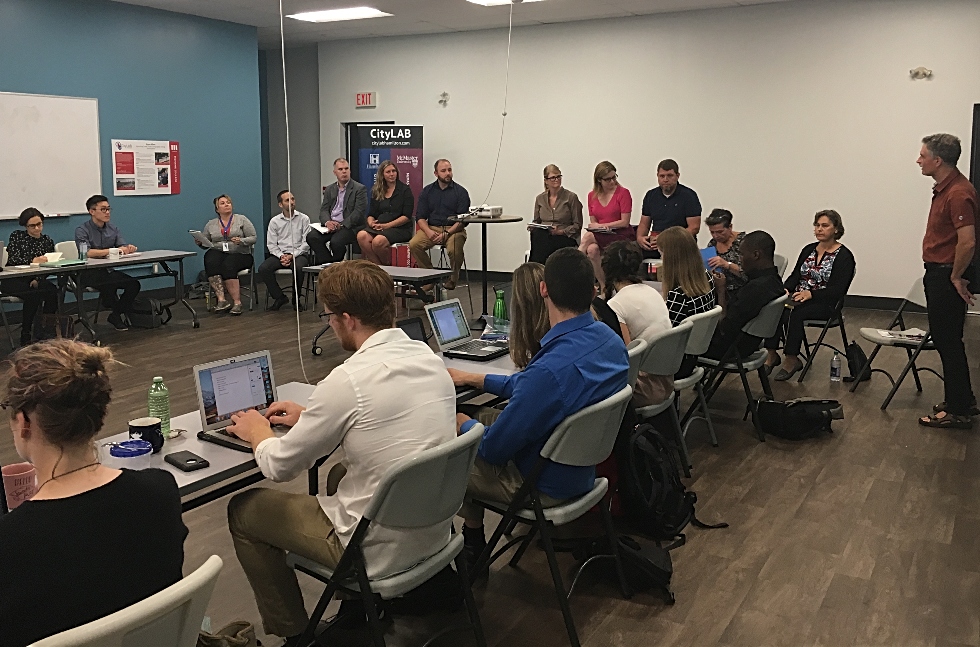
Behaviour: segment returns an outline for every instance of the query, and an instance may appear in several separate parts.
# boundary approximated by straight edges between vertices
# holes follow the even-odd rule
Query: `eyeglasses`
[[[26,228],[31,229],[39,229],[43,227],[43,223],[37,223],[35,224],[28,224],[27,223]]]
[[[335,314],[331,312],[322,312],[318,314],[318,316],[321,320],[326,319],[328,319],[331,315]]]
[[[107,206],[108,207],[100,207],[95,210],[105,213],[110,213],[111,211],[111,207]]]
[[[551,176],[545,177],[546,182],[547,181],[559,181],[561,180],[563,176],[561,175],[557,175],[555,176]]]
[[[5,402],[0,402],[0,409],[5,410],[9,409],[7,408],[12,408],[12,404],[7,401],[3,401]]]
[[[602,180],[600,181],[610,182],[614,181],[618,178],[618,174],[614,174],[614,175],[607,177],[599,178]]]

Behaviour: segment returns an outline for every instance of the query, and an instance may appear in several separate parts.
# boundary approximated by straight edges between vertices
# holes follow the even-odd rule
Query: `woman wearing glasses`
[[[533,224],[547,226],[548,228],[529,226],[531,247],[529,261],[543,265],[554,251],[566,247],[578,246],[580,240],[583,221],[583,206],[577,195],[562,186],[562,175],[560,170],[555,164],[549,164],[544,169],[544,185],[545,191],[537,196],[534,205]]]
[[[632,208],[632,199],[629,190],[619,184],[616,168],[610,161],[602,161],[596,167],[594,173],[594,188],[588,195],[589,229],[600,229],[604,230],[594,232],[586,230],[582,235],[579,249],[588,255],[594,266],[596,277],[601,286],[605,283],[601,262],[602,251],[615,240],[633,240],[635,236],[634,230],[630,223]]]
[[[55,243],[49,236],[42,234],[44,216],[38,209],[31,207],[24,210],[20,215],[17,222],[26,229],[12,231],[7,248],[7,266],[29,265],[48,261],[46,254],[55,252]],[[33,323],[38,309],[43,306],[43,312],[49,314],[56,313],[58,302],[58,291],[55,285],[41,277],[20,277],[5,280],[1,285],[5,295],[15,296],[23,300],[21,336],[20,342],[22,346],[31,343]]]

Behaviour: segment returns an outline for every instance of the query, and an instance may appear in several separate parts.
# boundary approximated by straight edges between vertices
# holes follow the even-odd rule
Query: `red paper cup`
[[[35,468],[29,462],[6,465],[0,468],[8,509],[13,510],[25,501],[29,500],[37,492],[36,473]]]

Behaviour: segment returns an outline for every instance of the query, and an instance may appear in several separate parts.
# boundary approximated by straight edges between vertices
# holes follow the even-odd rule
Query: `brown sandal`
[[[954,415],[944,411],[939,413],[919,418],[918,423],[923,426],[935,428],[973,429],[973,421],[971,417]]]

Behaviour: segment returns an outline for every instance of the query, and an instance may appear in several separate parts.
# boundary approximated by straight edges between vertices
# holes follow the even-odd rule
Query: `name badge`
[[[229,242],[223,240],[222,245],[222,251],[227,253],[228,252],[229,252],[230,247]]]

